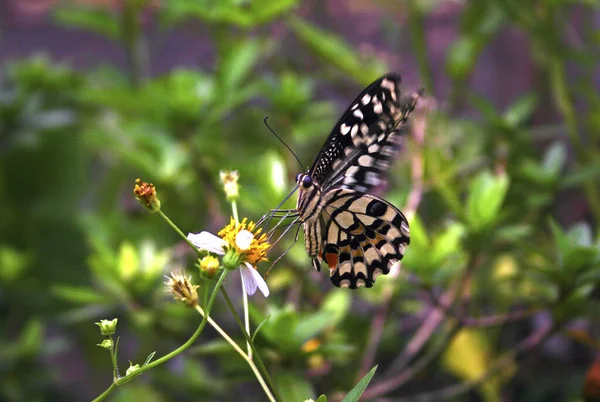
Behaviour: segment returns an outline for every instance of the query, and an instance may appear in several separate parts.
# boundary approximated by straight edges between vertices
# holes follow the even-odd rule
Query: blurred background
[[[545,401],[600,401],[599,323],[600,115],[600,2],[593,0],[478,1],[392,0],[333,0],[105,1],[0,0],[0,401],[91,400],[111,384],[110,359],[94,321],[119,317],[121,371],[156,350],[159,357],[181,345],[198,325],[199,317],[164,292],[164,275],[179,267],[195,273],[193,254],[164,221],[144,210],[131,195],[136,177],[156,184],[164,212],[185,232],[217,231],[229,221],[230,209],[219,183],[219,170],[230,169],[240,172],[240,214],[256,220],[287,194],[300,167],[263,124],[264,116],[306,164],[311,163],[338,117],[363,88],[388,70],[401,73],[406,94],[424,85],[426,93],[412,119],[412,131],[381,195],[409,214],[412,238],[399,276],[379,278],[374,288],[354,291],[332,287],[326,273],[314,273],[301,241],[269,274],[270,298],[251,297],[252,327],[270,315],[255,341],[285,401],[300,401],[323,394],[337,401],[376,363],[380,366],[362,400]],[[265,400],[249,368],[209,326],[189,351],[116,390],[111,401]],[[213,317],[241,343],[243,339],[222,300],[217,297]],[[233,274],[226,285],[239,303],[240,281]]]

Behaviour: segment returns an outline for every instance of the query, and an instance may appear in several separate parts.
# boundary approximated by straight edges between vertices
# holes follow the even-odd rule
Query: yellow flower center
[[[266,234],[262,233],[262,228],[256,228],[255,223],[244,218],[241,223],[236,223],[232,217],[230,223],[217,234],[228,243],[228,247],[234,249],[241,255],[243,255],[243,261],[247,262],[256,267],[257,263],[261,261],[267,261],[266,254],[271,245],[268,243]],[[247,231],[252,235],[251,241]],[[241,231],[242,233],[238,240]]]

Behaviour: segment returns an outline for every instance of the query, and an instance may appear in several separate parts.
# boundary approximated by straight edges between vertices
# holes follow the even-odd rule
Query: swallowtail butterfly
[[[402,99],[399,86],[402,78],[397,74],[391,73],[380,78],[367,87],[351,104],[334,127],[325,143],[308,172],[298,174],[296,178],[298,194],[297,210],[275,211],[288,213],[284,216],[297,218],[291,223],[302,223],[305,239],[306,252],[312,259],[314,268],[319,271],[323,260],[328,265],[332,282],[339,287],[357,288],[362,286],[371,287],[379,274],[387,274],[394,263],[402,259],[406,248],[410,242],[409,225],[404,215],[392,204],[368,192],[383,182],[383,177],[399,148],[398,139],[407,129],[407,119],[415,107],[420,93],[413,93],[408,99]]]

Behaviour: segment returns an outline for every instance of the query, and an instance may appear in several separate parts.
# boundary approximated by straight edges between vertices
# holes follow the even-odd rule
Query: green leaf
[[[156,351],[155,351],[151,353],[150,353],[141,367],[143,367],[149,364],[155,355],[156,353]]]
[[[288,19],[288,24],[291,29],[303,43],[320,57],[326,60],[328,64],[333,65],[342,71],[347,73],[363,85],[367,85],[375,79],[384,74],[388,69],[386,65],[374,58],[369,61],[361,59],[356,51],[351,47],[341,38],[323,30],[318,29],[309,23],[299,18],[296,17]]]
[[[54,17],[59,23],[73,27],[86,29],[100,34],[112,39],[118,39],[120,35],[120,30],[118,21],[115,15],[111,15],[107,10],[98,8],[70,6],[68,7],[57,7],[54,13]]]
[[[342,402],[355,402],[359,401],[360,397],[363,393],[374,375],[376,371],[378,366],[376,365],[365,375],[345,397]]]
[[[555,142],[546,150],[542,164],[545,171],[551,174],[552,176],[557,177],[564,166],[566,161],[567,153],[566,148],[564,144],[559,142]]]
[[[298,343],[302,343],[316,336],[326,328],[331,326],[330,312],[324,311],[319,311],[321,312],[303,315],[296,326],[294,333],[294,337]]]
[[[224,91],[229,91],[236,94],[236,89],[242,87],[248,76],[256,64],[257,60],[261,58],[264,46],[257,40],[245,40],[240,43],[233,45],[225,55],[219,67],[220,78],[220,82]]]
[[[264,324],[268,322],[268,321],[271,317],[271,315],[268,315],[261,321],[252,335],[251,339],[253,343],[256,336],[260,331]]]
[[[341,322],[346,316],[351,307],[352,299],[351,293],[343,290],[345,289],[334,289],[326,295],[321,305],[321,310],[329,314],[330,325],[334,326]]]
[[[467,213],[466,217],[471,229],[476,232],[489,228],[494,225],[499,218],[500,208],[503,202],[509,186],[509,180],[507,174],[501,174],[494,177],[489,171],[484,171],[477,176],[471,183],[470,189],[467,201]]]
[[[107,300],[105,296],[89,288],[76,286],[64,285],[55,285],[50,288],[50,292],[55,296],[59,298],[73,303],[82,304],[104,304]]]
[[[524,123],[533,113],[537,105],[537,100],[534,94],[530,94],[523,96],[511,105],[508,108],[504,113],[504,121],[508,123],[511,127],[516,128]]]
[[[18,347],[21,353],[30,356],[39,353],[39,350],[42,345],[44,334],[44,327],[38,319],[32,319],[27,322],[20,335],[18,343]]]
[[[279,371],[274,374],[276,384],[283,401],[284,402],[292,402],[303,401],[314,397],[315,392],[310,382],[305,379],[302,375],[297,374],[287,371]]]
[[[315,402],[327,402],[327,398],[326,395],[320,395]]]

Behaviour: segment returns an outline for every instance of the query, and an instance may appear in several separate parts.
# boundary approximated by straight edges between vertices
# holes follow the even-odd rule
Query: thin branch
[[[416,146],[412,153],[411,168],[412,187],[404,211],[406,216],[410,218],[415,215],[421,201],[423,192],[424,174],[423,146],[426,130],[426,120],[423,113],[419,113],[415,119],[412,128],[412,135]],[[359,381],[373,367],[376,353],[383,333],[387,316],[389,312],[389,306],[394,293],[394,281],[385,282],[385,287],[382,293],[382,300],[371,322],[367,344],[360,368],[356,376],[356,381]]]
[[[486,373],[474,380],[458,384],[435,391],[424,393],[403,398],[386,399],[386,401],[392,402],[429,402],[439,400],[447,400],[467,392],[472,389],[481,385],[490,379],[500,371],[512,365],[515,361],[519,360],[528,352],[542,343],[554,333],[557,329],[557,325],[552,323],[539,329],[512,349],[494,362]]]
[[[415,362],[412,366],[405,369],[398,375],[379,382],[366,390],[363,394],[364,399],[373,398],[387,393],[402,386],[412,379],[432,363],[440,356],[463,326],[460,322],[455,322],[439,342],[432,348],[421,358]]]
[[[530,317],[542,310],[539,308],[527,308],[501,314],[497,314],[480,317],[460,317],[459,313],[451,308],[449,308],[445,311],[450,315],[457,319],[466,327],[480,327],[478,328],[503,325],[509,322],[519,320]],[[434,306],[439,308],[443,308],[443,306],[439,300],[430,289],[424,289]]]

